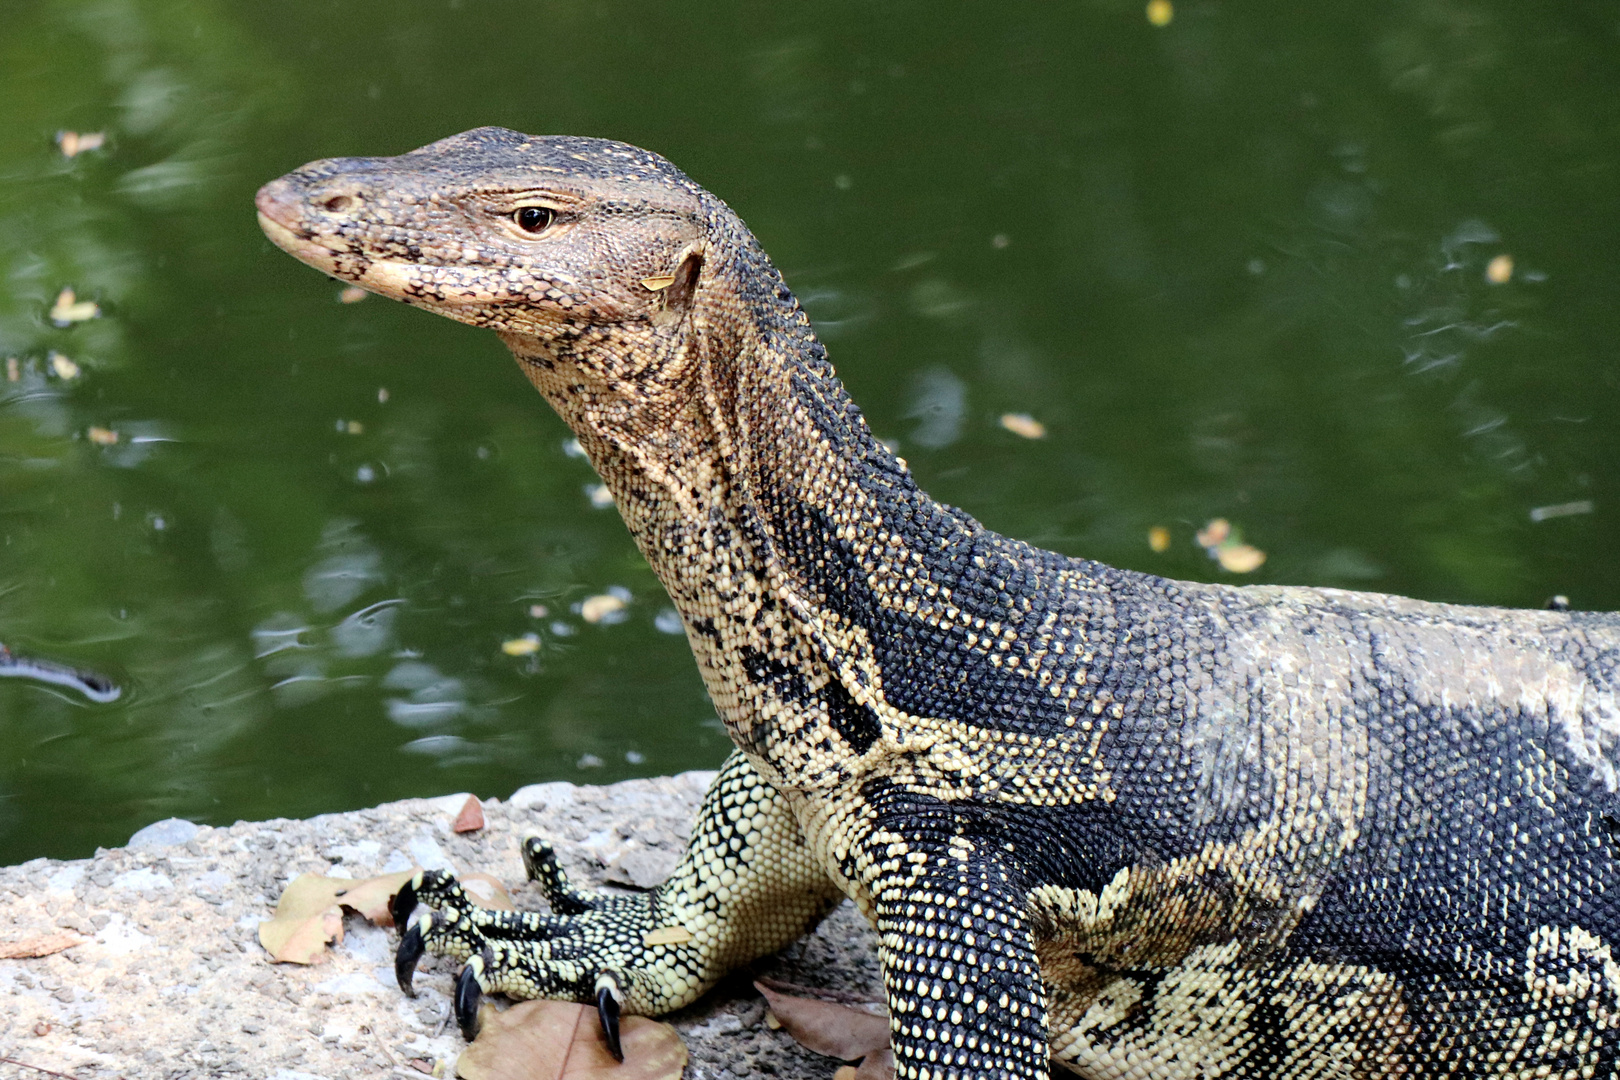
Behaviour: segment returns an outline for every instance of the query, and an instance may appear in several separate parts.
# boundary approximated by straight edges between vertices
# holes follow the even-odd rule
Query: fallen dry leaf
[[[343,886],[335,895],[337,902],[359,914],[375,925],[389,927],[394,925],[388,902],[416,872],[416,868],[406,870],[361,880],[329,879],[324,880],[341,882]]]
[[[890,1046],[890,1022],[887,1012],[875,1012],[866,1007],[786,994],[761,980],[753,984],[766,999],[771,1014],[798,1043],[813,1052],[848,1062],[864,1058]]]
[[[643,946],[648,947],[672,944],[683,944],[693,940],[694,934],[684,926],[674,925],[659,927],[646,932],[643,937]]]
[[[102,446],[109,446],[117,443],[119,438],[118,433],[114,430],[97,426],[91,426],[87,432],[87,438],[94,444]]]
[[[0,941],[0,959],[17,959],[38,958],[55,954],[83,944],[86,939],[76,934],[55,932],[9,941]]]
[[[510,911],[517,909],[505,887],[496,879],[490,875],[479,873],[461,874],[457,879],[474,902],[485,908]]]
[[[1162,553],[1168,550],[1172,541],[1169,529],[1163,526],[1152,526],[1148,534],[1148,542],[1151,550],[1156,553]]]
[[[1005,413],[1000,418],[1000,423],[1003,428],[1026,439],[1042,439],[1046,434],[1045,426],[1028,414],[1020,413]]]
[[[588,623],[597,624],[612,615],[624,610],[626,605],[624,600],[610,594],[600,594],[586,598],[581,604],[580,615]]]
[[[504,1011],[485,1010],[479,1035],[456,1062],[456,1075],[470,1080],[679,1080],[689,1057],[685,1045],[672,1027],[640,1016],[623,1016],[619,1024],[624,1063],[617,1062],[607,1050],[594,1007],[555,1001],[523,1001]]]
[[[479,800],[475,795],[469,795],[467,799],[457,816],[452,826],[452,830],[457,833],[464,833],[476,831],[485,827],[485,820]]]
[[[342,913],[337,900],[338,895],[355,882],[305,873],[289,884],[278,900],[275,918],[259,923],[258,936],[261,944],[275,961],[314,965],[324,959],[327,942],[340,942],[343,936]]]
[[[896,1080],[897,1075],[892,1050],[887,1047],[868,1055],[858,1066],[844,1065],[835,1072],[833,1080]]]
[[[58,132],[57,143],[64,156],[71,159],[81,153],[101,148],[105,141],[105,132],[80,133],[71,131]]]
[[[49,312],[49,318],[57,327],[65,327],[74,323],[94,319],[100,315],[100,309],[96,303],[89,301],[78,301],[75,292],[72,288],[63,288],[59,294]]]

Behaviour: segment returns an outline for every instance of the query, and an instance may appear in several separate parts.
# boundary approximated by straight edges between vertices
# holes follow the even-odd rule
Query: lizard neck
[[[917,629],[943,633],[984,632],[986,612],[955,598],[965,577],[983,576],[987,553],[1003,540],[921,492],[904,463],[874,438],[839,380],[800,306],[744,230],[711,246],[698,304],[678,332],[594,339],[588,329],[564,346],[506,337],[530,378],[577,434],[639,546],[680,611],[709,692],[730,733],[772,782],[788,791],[836,787],[885,759],[923,750],[926,729],[885,694],[884,655]],[[654,357],[635,380],[606,382],[589,353],[604,348]]]

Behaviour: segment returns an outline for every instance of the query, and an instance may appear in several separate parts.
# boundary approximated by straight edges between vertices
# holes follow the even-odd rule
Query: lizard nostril
[[[335,195],[323,201],[322,205],[328,212],[340,213],[348,209],[354,201],[352,197],[347,195]]]

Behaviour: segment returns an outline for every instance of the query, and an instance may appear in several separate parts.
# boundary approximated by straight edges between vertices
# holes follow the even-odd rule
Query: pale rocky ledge
[[[674,866],[711,773],[694,773],[597,787],[552,783],[522,788],[508,800],[484,802],[485,828],[460,835],[450,828],[467,795],[410,800],[304,820],[247,821],[219,829],[171,820],[140,830],[127,846],[74,862],[39,859],[0,870],[0,946],[68,934],[82,943],[49,956],[0,961],[0,1079],[43,1080],[46,1070],[80,1079],[240,1076],[273,1080],[451,1076],[464,1044],[448,1014],[454,967],[439,960],[423,960],[414,1001],[399,992],[392,968],[396,934],[346,914],[343,938],[316,967],[272,963],[256,937],[285,885],[303,872],[360,878],[415,866],[490,873],[510,887],[518,907],[545,908],[536,888],[525,883],[518,841],[532,831],[554,840],[565,868],[583,885],[653,885]],[[830,1078],[838,1063],[809,1054],[764,1022],[764,1004],[742,972],[671,1019],[692,1052],[685,1076],[695,1080],[756,1076]],[[847,902],[814,935],[752,969],[784,981],[880,997],[875,939]]]

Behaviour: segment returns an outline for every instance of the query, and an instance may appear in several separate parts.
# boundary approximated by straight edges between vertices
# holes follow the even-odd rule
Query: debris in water
[[[77,378],[81,372],[80,366],[65,355],[52,350],[48,355],[48,361],[52,371],[60,378],[66,380],[72,380]]]
[[[615,617],[624,611],[626,603],[622,598],[609,594],[601,594],[589,597],[581,603],[579,614],[588,624],[611,623],[621,621]]]
[[[1156,553],[1163,553],[1169,549],[1171,542],[1171,536],[1168,527],[1157,525],[1150,528],[1148,535],[1148,542],[1151,550]]]
[[[1533,508],[1529,512],[1529,518],[1534,524],[1556,518],[1588,514],[1594,512],[1594,502],[1590,500],[1578,500],[1570,502]]]
[[[1233,528],[1227,519],[1217,518],[1208,522],[1196,535],[1196,540],[1219,565],[1228,572],[1246,574],[1258,569],[1265,562],[1267,557],[1264,551],[1242,542],[1240,534]]]
[[[520,637],[503,641],[501,648],[502,652],[509,656],[518,657],[531,655],[539,651],[541,642],[537,634],[530,632]]]
[[[1008,431],[1027,439],[1037,439],[1044,438],[1046,434],[1046,427],[1028,414],[1020,413],[1005,413],[1000,418],[1000,425]]]
[[[1158,27],[1165,27],[1172,21],[1174,13],[1172,0],[1150,0],[1146,7],[1146,16],[1151,25]]]
[[[57,327],[66,327],[78,322],[86,321],[98,317],[101,313],[97,304],[91,301],[78,301],[74,289],[65,287],[60,292],[49,312],[49,318]]]
[[[355,285],[351,285],[342,289],[338,295],[339,302],[345,304],[353,304],[365,299],[368,294],[367,290]]]
[[[90,442],[100,446],[108,446],[116,444],[119,440],[119,434],[114,430],[97,426],[91,426],[86,433]]]
[[[63,131],[58,133],[56,141],[63,155],[70,159],[81,153],[101,148],[105,141],[105,132],[80,133],[71,131]]]
[[[1492,258],[1487,265],[1485,273],[1485,278],[1488,283],[1498,285],[1507,283],[1511,280],[1514,268],[1514,262],[1510,255],[1503,253]]]

